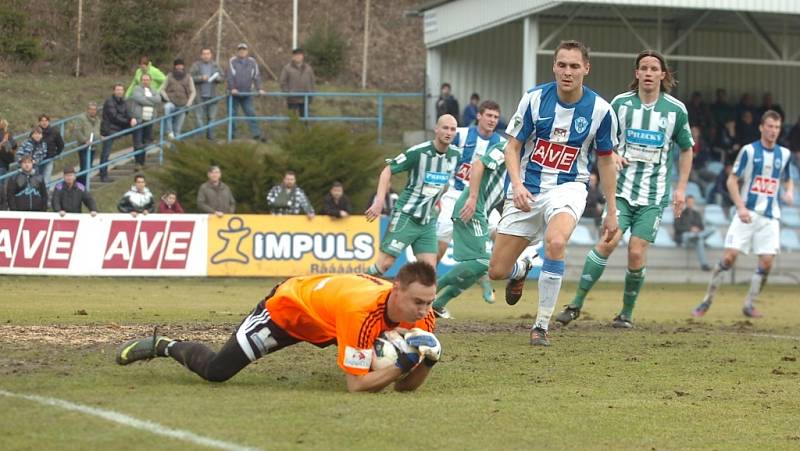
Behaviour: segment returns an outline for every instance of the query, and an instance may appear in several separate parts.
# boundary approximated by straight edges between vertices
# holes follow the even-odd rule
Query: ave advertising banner
[[[250,276],[254,277],[285,276],[325,273],[363,273],[376,260],[379,243],[379,222],[368,223],[363,215],[340,219],[318,216],[312,220],[304,216],[234,215],[220,217],[210,217],[208,221],[208,262],[207,275],[212,276]]]
[[[95,217],[85,214],[68,214],[62,217],[55,213],[0,212],[0,274],[18,274],[91,276],[206,276],[206,259],[207,215],[155,215],[132,217],[126,214],[99,214]]]

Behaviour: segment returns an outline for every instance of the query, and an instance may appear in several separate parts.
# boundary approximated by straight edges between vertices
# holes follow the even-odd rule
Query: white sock
[[[728,267],[724,267],[720,261],[713,270],[710,282],[707,291],[706,295],[703,302],[710,304],[715,296],[718,289],[722,283],[725,275],[730,268]]]
[[[538,281],[539,297],[539,303],[536,321],[533,327],[548,330],[550,320],[556,305],[563,278],[561,275],[549,274],[542,273]]]
[[[518,280],[526,277],[528,271],[529,265],[527,258],[523,258],[516,261],[508,278],[514,280]]]
[[[747,295],[746,296],[744,306],[747,308],[753,308],[759,294],[762,289],[766,279],[767,274],[760,268],[757,268],[753,275],[751,279],[751,284]]]

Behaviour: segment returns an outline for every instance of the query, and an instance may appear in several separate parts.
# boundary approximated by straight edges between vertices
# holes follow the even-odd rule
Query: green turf
[[[484,304],[475,288],[448,305],[457,320],[440,322],[439,336],[445,349],[443,360],[419,392],[400,394],[388,390],[376,395],[345,394],[343,376],[335,364],[335,348],[319,350],[304,343],[264,358],[225,384],[208,384],[167,358],[122,368],[111,362],[121,334],[146,333],[153,324],[165,324],[165,330],[198,337],[210,328],[217,343],[265,293],[275,280],[139,279],[87,279],[3,277],[0,281],[0,362],[0,389],[53,397],[108,409],[237,444],[270,449],[796,449],[800,443],[797,424],[800,340],[791,337],[800,308],[794,301],[795,287],[767,287],[761,305],[765,319],[745,322],[739,311],[745,286],[724,286],[717,302],[704,320],[690,320],[688,314],[703,292],[703,286],[646,286],[634,318],[637,328],[631,331],[612,330],[607,323],[620,307],[621,285],[601,284],[590,295],[582,317],[569,328],[553,331],[551,349],[530,348],[526,334],[534,312],[534,285],[517,307]],[[0,436],[6,449],[194,449],[193,445],[27,401],[0,397]],[[50,324],[62,325],[45,345],[20,330]],[[560,303],[566,303],[575,285],[565,284]],[[13,328],[19,337],[8,336]]]

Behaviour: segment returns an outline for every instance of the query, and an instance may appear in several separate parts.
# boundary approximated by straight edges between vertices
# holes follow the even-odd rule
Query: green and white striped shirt
[[[434,207],[446,189],[450,179],[454,174],[462,151],[451,144],[444,153],[438,153],[431,140],[410,148],[393,159],[387,161],[393,174],[408,171],[408,181],[395,206],[395,210],[410,215],[421,223],[426,224],[431,220],[436,218]]]
[[[688,122],[688,113],[682,102],[666,93],[661,93],[654,104],[643,104],[637,92],[631,91],[619,95],[612,100],[611,105],[617,115],[619,126],[619,142],[618,153],[629,161],[629,165],[621,170],[618,175],[616,195],[637,206],[660,205],[665,208],[669,201],[671,186],[671,178],[674,162],[673,144],[677,144],[679,149],[689,151],[694,144]]]
[[[476,203],[475,216],[484,218],[488,217],[490,210],[493,208],[505,198],[505,192],[504,185],[507,172],[505,164],[505,157],[504,153],[508,142],[504,140],[491,146],[483,152],[476,150],[475,159],[479,159],[485,168],[480,184]],[[460,217],[460,212],[469,196],[469,188],[465,188],[462,194],[455,204],[453,212],[453,218]]]

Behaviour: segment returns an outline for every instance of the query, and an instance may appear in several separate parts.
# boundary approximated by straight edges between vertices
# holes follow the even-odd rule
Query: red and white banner
[[[62,218],[56,213],[0,212],[0,274],[33,274],[96,276],[205,276],[207,272],[207,249],[208,215],[163,215],[153,214],[134,218],[126,214],[99,214],[95,217],[85,214],[68,214]]]

